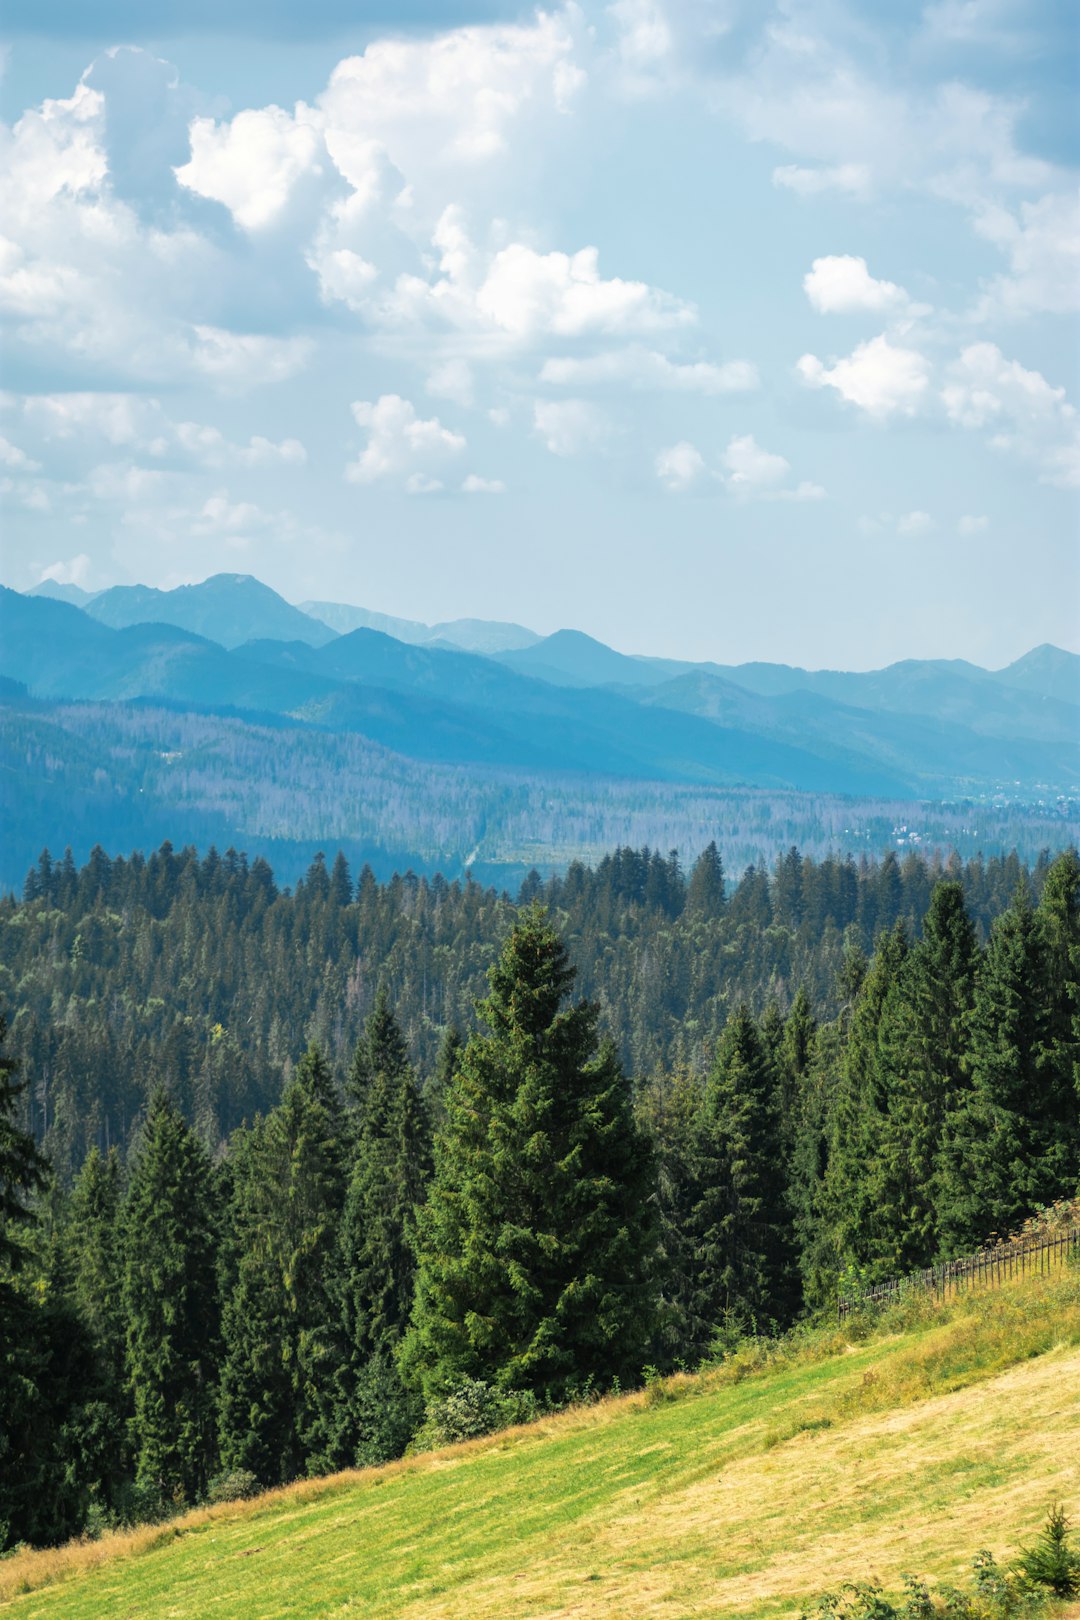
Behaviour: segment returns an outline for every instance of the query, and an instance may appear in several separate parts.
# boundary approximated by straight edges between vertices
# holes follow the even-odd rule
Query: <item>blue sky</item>
[[[1077,306],[1080,296],[1071,6],[1027,0],[940,0],[926,6],[744,0],[630,0],[529,10],[503,4],[193,4],[147,7],[12,0],[5,11],[0,289],[5,347],[0,452],[4,497],[3,580],[23,589],[46,576],[95,588],[136,580],[169,587],[221,570],[255,573],[293,600],[331,598],[428,621],[466,615],[519,620],[543,632],[571,623],[629,651],[868,668],[905,656],[962,656],[999,666],[1044,639],[1079,649]]]

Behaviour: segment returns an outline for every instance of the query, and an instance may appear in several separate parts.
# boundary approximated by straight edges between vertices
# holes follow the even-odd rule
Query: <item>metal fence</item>
[[[967,1256],[839,1296],[837,1303],[839,1321],[858,1310],[882,1308],[918,1293],[930,1293],[941,1299],[982,1286],[996,1287],[1014,1277],[1031,1273],[1045,1273],[1064,1263],[1070,1255],[1080,1255],[1080,1227],[1079,1223],[1062,1230],[1031,1235],[994,1245]]]

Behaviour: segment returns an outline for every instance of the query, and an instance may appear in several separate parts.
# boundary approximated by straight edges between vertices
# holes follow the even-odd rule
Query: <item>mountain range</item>
[[[627,655],[569,628],[545,637],[516,625],[466,619],[430,626],[336,603],[291,604],[250,575],[223,575],[169,591],[122,585],[94,595],[49,583],[24,596],[0,587],[0,676],[22,683],[36,699],[156,700],[199,711],[277,716],[330,731],[357,733],[414,760],[679,782],[929,799],[1003,791],[1032,797],[1074,793],[1080,780],[1080,656],[1042,646],[1002,670],[991,671],[962,660],[908,660],[874,672],[809,671],[780,664],[723,665]]]

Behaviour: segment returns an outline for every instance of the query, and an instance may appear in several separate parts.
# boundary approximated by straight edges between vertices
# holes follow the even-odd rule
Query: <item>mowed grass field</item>
[[[1052,1501],[1062,1501],[1080,1521],[1080,1272],[1074,1267],[950,1304],[894,1316],[863,1340],[828,1333],[769,1357],[749,1352],[713,1372],[673,1380],[652,1394],[614,1399],[439,1453],[287,1488],[250,1502],[196,1511],[174,1524],[0,1561],[0,1595],[13,1617],[236,1620],[346,1615],[434,1620],[517,1620],[521,1617],[683,1617],[796,1614],[814,1596],[849,1579],[875,1579],[894,1591],[907,1571],[939,1580],[962,1580],[973,1553],[983,1545],[1005,1559],[1038,1530]]]

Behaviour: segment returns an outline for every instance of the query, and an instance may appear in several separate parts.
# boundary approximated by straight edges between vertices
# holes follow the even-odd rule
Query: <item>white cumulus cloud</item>
[[[707,465],[700,451],[689,441],[682,441],[662,450],[656,456],[655,468],[657,476],[669,491],[677,493],[690,489],[707,474]]]
[[[799,360],[797,370],[808,386],[834,388],[845,401],[855,405],[875,419],[883,420],[895,415],[910,416],[915,415],[926,399],[930,381],[930,365],[919,351],[894,344],[883,334],[857,346],[852,354],[827,366],[816,356],[807,353]]]
[[[849,255],[833,255],[815,259],[810,270],[804,277],[803,286],[812,307],[821,313],[886,312],[902,308],[908,304],[908,296],[903,288],[889,281],[877,279],[870,275],[865,258]]]
[[[466,446],[466,437],[443,426],[437,418],[421,419],[411,402],[395,394],[387,394],[372,402],[355,402],[351,409],[358,425],[368,430],[368,441],[360,456],[346,467],[345,476],[351,482],[365,484],[386,478],[405,476],[405,486],[410,493],[429,492],[436,483],[433,470],[461,452]]]
[[[285,209],[295,184],[302,175],[318,170],[318,156],[322,143],[309,109],[299,104],[295,118],[276,105],[240,111],[231,122],[219,124],[209,117],[195,117],[189,128],[191,155],[187,163],[174,169],[179,184],[227,207],[241,226],[254,232],[274,223]]]
[[[1064,387],[1052,385],[1040,372],[1023,367],[1019,362],[1007,359],[995,343],[981,342],[967,346],[949,368],[949,379],[942,391],[942,399],[949,419],[963,428],[989,430],[991,447],[1015,453],[1039,467],[1041,481],[1068,487],[1080,487],[1080,424],[1075,407],[1068,401]]]

